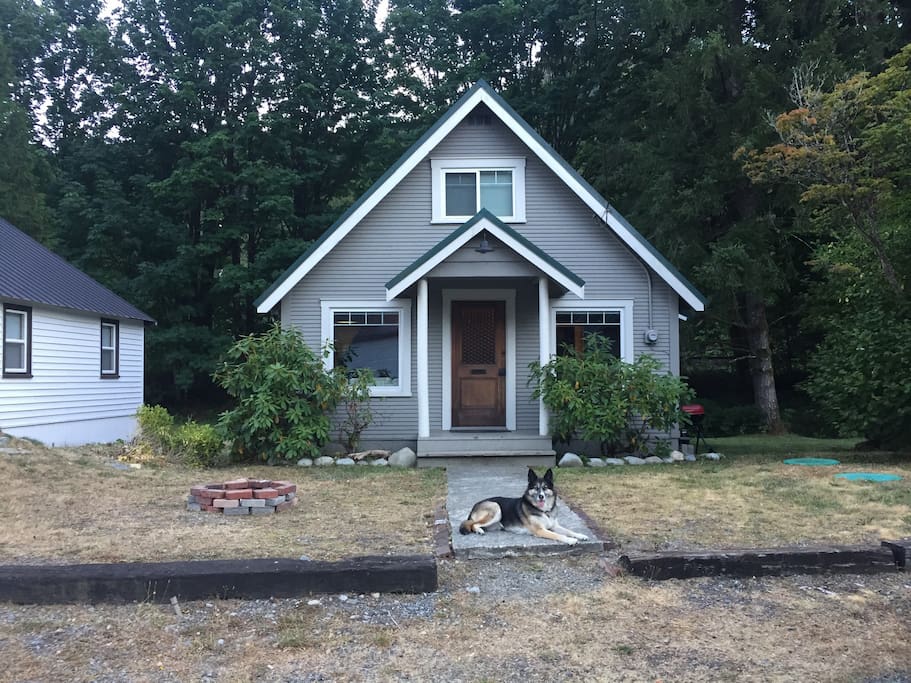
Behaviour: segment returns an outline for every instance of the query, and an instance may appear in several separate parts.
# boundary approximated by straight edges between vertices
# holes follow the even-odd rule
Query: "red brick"
[[[253,494],[254,499],[268,499],[275,498],[281,495],[275,488],[268,488],[254,489]]]
[[[219,499],[212,502],[215,508],[226,508],[239,507],[239,500],[223,499]]]
[[[204,495],[208,490],[205,485],[199,485],[191,487],[190,491],[190,495],[201,497],[207,497]]]
[[[249,482],[250,487],[254,489],[254,490],[259,489],[267,488],[271,486],[271,481],[262,479],[250,479]]]
[[[282,503],[274,507],[277,513],[286,511],[293,507],[294,503],[291,501],[287,501]]]
[[[297,488],[296,485],[286,481],[272,481],[272,487],[276,489],[279,495],[285,495],[296,492]]]
[[[225,492],[225,498],[229,500],[238,500],[244,498],[253,498],[253,489],[249,488],[244,488],[242,489],[229,490]]]
[[[217,508],[213,505],[200,504],[200,507],[202,511],[211,512],[221,512],[221,508]]]
[[[226,482],[225,481],[224,488],[227,490],[234,490],[245,489],[250,488],[250,479],[238,479]]]
[[[214,499],[224,498],[226,492],[223,490],[218,490],[206,488],[199,493],[194,495],[201,499],[205,499],[209,500]]]

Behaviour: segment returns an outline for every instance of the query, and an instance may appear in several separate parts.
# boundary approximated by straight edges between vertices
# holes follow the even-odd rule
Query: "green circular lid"
[[[832,466],[841,464],[838,460],[827,458],[800,457],[798,458],[792,458],[784,460],[784,463],[790,465],[817,466]]]
[[[852,481],[870,481],[874,482],[897,481],[903,479],[900,475],[885,473],[861,472],[836,473],[835,477]]]

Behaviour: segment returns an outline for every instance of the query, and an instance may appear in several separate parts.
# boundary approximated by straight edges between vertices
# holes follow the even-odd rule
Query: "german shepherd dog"
[[[460,533],[464,535],[471,533],[484,534],[485,529],[498,524],[508,530],[519,532],[528,532],[539,537],[574,545],[580,540],[587,540],[587,536],[561,527],[557,522],[555,509],[557,497],[553,482],[553,473],[551,469],[547,470],[543,477],[539,477],[533,469],[528,469],[528,485],[523,497],[517,498],[495,497],[483,500],[474,505],[468,517],[460,526]]]

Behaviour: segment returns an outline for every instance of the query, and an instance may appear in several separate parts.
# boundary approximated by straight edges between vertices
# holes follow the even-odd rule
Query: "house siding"
[[[143,401],[143,323],[135,320],[119,320],[119,379],[100,379],[100,316],[40,306],[32,306],[32,377],[28,379],[0,379],[0,429],[12,435],[29,437],[53,445],[75,445],[91,442],[105,442],[129,438],[135,426],[135,413]]]
[[[605,224],[496,117],[490,126],[459,125],[281,300],[282,324],[299,328],[310,346],[320,347],[320,300],[385,300],[385,283],[458,227],[454,224],[432,224],[431,158],[496,157],[525,157],[526,222],[509,224],[512,228],[585,281],[585,299],[633,300],[634,352],[654,355],[666,368],[672,368],[670,312],[676,313],[676,293],[657,276],[652,276],[652,326],[659,334],[658,344],[647,346],[643,337],[649,322],[648,273],[640,260],[610,231]],[[429,276],[429,389],[431,430],[442,428],[441,290],[447,288],[516,289],[516,429],[538,431],[538,403],[531,399],[528,364],[539,359],[537,284],[528,265],[502,253],[486,255],[506,264],[510,277],[500,280],[484,277],[491,272],[487,266],[470,267],[473,261],[484,264],[486,256],[464,248]],[[376,422],[364,433],[364,444],[415,442],[417,435],[417,423],[415,315],[412,319],[412,396],[375,401]],[[580,301],[568,293],[561,299],[551,299],[552,306],[563,300]]]

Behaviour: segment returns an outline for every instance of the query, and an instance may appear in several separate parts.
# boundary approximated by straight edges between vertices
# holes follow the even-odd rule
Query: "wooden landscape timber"
[[[419,593],[436,591],[438,583],[436,561],[430,556],[413,555],[396,557],[374,556],[357,557],[335,562],[272,558],[240,560],[212,560],[153,563],[123,563],[44,566],[24,565],[0,565],[0,600],[21,604],[127,603],[140,602],[167,603],[175,596],[180,600],[219,599],[258,599],[302,596],[315,593]]]
[[[835,573],[844,574],[865,574],[904,571],[908,550],[911,546],[911,538],[900,541],[885,541],[880,545],[787,547],[763,549],[708,551],[697,552],[691,551],[631,554],[621,556],[617,562],[624,572],[651,580],[681,579],[710,576],[748,577]]]

